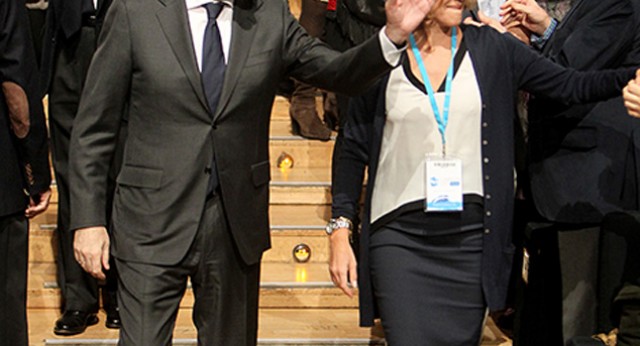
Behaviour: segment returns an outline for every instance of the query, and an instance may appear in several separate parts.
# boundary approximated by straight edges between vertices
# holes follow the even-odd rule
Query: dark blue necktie
[[[202,58],[202,70],[201,75],[204,90],[211,114],[214,115],[220,98],[225,71],[226,67],[219,30],[216,24],[216,20],[223,7],[223,3],[217,2],[215,3],[209,3],[204,5],[208,14],[208,21],[205,32],[203,45]],[[219,184],[215,159],[213,156],[210,171],[210,177],[207,189],[207,196],[213,193],[217,188]]]

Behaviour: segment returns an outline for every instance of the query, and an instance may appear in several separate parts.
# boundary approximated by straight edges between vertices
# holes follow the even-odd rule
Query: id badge
[[[456,158],[433,155],[427,155],[425,159],[425,212],[451,212],[463,210],[462,166],[462,161]]]

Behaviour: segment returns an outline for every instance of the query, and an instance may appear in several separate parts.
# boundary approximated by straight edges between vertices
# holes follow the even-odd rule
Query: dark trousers
[[[421,236],[389,229],[383,227],[371,235],[370,260],[371,274],[374,294],[379,310],[386,339],[390,346],[442,345],[459,346],[477,346],[480,342],[486,310],[481,281],[483,237],[481,230],[453,234],[432,236]]]
[[[56,57],[55,67],[49,94],[49,117],[52,157],[59,197],[58,208],[57,233],[59,242],[59,250],[57,259],[58,275],[58,282],[62,293],[64,310],[79,310],[87,312],[97,312],[99,305],[98,285],[97,281],[83,270],[75,260],[73,250],[73,233],[69,230],[70,216],[70,199],[69,184],[74,183],[69,181],[69,145],[73,121],[76,115],[85,78],[96,45],[95,28],[91,27],[83,27],[79,35],[72,40],[59,43],[59,50]],[[115,276],[111,273],[108,277],[108,284],[111,290],[115,290]]]
[[[619,294],[624,285],[640,286],[640,212],[632,211],[628,212],[618,212],[607,214],[602,220],[601,245],[599,263],[598,292],[598,332],[607,332],[616,327],[620,327],[620,307],[614,305],[614,301]],[[636,332],[636,338],[640,336]],[[636,330],[640,327],[636,325]]]
[[[28,335],[26,305],[28,261],[28,223],[23,214],[12,215],[0,217],[0,346],[28,346]]]
[[[589,336],[596,331],[596,313],[599,242],[600,228],[596,226],[575,227],[548,223],[530,223],[526,231],[525,245],[530,255],[528,284],[522,283],[520,303],[517,309],[515,345],[537,346],[541,345],[556,346],[564,345],[572,338],[578,336]]]
[[[260,264],[248,266],[244,264],[235,246],[228,228],[220,198],[216,196],[207,201],[195,239],[185,258],[174,266],[166,266],[133,262],[117,259],[119,278],[119,289],[120,313],[123,324],[120,333],[119,345],[159,346],[170,345],[180,302],[187,287],[187,279],[191,279],[195,301],[193,309],[193,320],[198,332],[198,345],[208,346],[223,345],[243,346],[257,344],[257,328]]]

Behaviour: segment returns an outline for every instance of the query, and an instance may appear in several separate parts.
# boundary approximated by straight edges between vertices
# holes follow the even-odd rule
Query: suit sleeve
[[[635,25],[632,5],[629,1],[611,0],[606,0],[582,5],[592,7],[590,14],[574,16],[568,21],[580,21],[573,28],[561,29],[553,34],[562,35],[559,47],[555,47],[553,35],[550,41],[550,49],[548,56],[551,60],[563,66],[571,67],[578,70],[599,70],[619,65],[634,41]],[[573,23],[562,23],[570,27]],[[565,30],[570,32],[566,35]]]
[[[376,34],[363,43],[342,53],[336,52],[319,40],[311,37],[306,32],[293,17],[286,6],[283,15],[285,23],[283,36],[284,38],[283,55],[288,74],[297,79],[324,89],[350,95],[356,95],[366,90],[381,76],[392,68],[386,61],[383,54],[379,38]]]
[[[21,167],[30,195],[36,195],[43,192],[49,188],[51,180],[48,153],[47,133],[42,102],[37,91],[38,76],[37,63],[29,29],[26,8],[23,3],[11,0],[2,2],[0,10],[0,21],[3,25],[0,35],[0,77],[3,87],[4,96],[9,108],[10,117],[14,118],[11,122],[25,124],[27,129],[26,135],[16,139]]]
[[[70,151],[70,180],[74,181],[70,189],[71,195],[71,229],[107,225],[106,213],[108,200],[107,196],[108,190],[107,184],[110,165],[116,148],[118,132],[129,96],[132,70],[132,52],[129,34],[129,21],[125,1],[115,0],[109,11],[99,38],[98,46],[88,72],[71,138]]]
[[[503,53],[509,54],[510,60],[509,64],[512,68],[514,85],[531,93],[545,96],[570,104],[575,104],[599,101],[621,95],[622,89],[635,74],[635,68],[628,68],[613,70],[580,72],[573,69],[565,68],[544,57],[507,34],[502,34],[505,43]]]

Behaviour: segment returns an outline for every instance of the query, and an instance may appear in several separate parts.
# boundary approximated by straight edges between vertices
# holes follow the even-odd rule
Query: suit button
[[[491,211],[487,211],[486,214],[486,216],[490,217],[492,215]]]
[[[482,125],[482,127],[487,128],[488,127],[488,123],[487,122],[483,122]]]
[[[484,197],[488,200],[489,200],[493,197],[489,194],[488,194]]]
[[[485,178],[486,181],[489,181],[490,180],[490,176],[488,175],[486,175]]]
[[[490,235],[491,230],[490,232],[490,228],[489,230],[488,228],[484,230],[484,233],[488,235],[489,233]]]
[[[487,140],[483,140],[482,143],[484,146],[488,145],[488,141]]]
[[[489,158],[486,158],[486,156],[483,160],[484,163],[487,164],[489,163]]]

